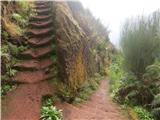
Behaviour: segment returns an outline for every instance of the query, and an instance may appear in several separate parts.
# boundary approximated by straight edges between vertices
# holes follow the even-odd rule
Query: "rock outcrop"
[[[56,31],[57,54],[58,56],[59,67],[61,79],[74,86],[80,86],[85,82],[87,78],[92,76],[97,72],[101,72],[98,68],[98,62],[102,62],[101,61],[100,54],[98,55],[98,44],[99,45],[109,41],[108,38],[108,32],[105,27],[103,27],[101,23],[93,17],[91,13],[87,10],[84,9],[82,5],[78,2],[54,2],[55,21]],[[100,59],[98,61],[97,59],[97,55]],[[105,48],[102,49],[105,51]]]

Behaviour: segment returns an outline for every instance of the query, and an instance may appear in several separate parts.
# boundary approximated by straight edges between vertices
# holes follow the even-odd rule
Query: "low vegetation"
[[[78,103],[88,100],[90,96],[98,87],[100,83],[100,81],[103,77],[101,75],[97,74],[95,74],[95,77],[91,78],[87,81],[86,82],[84,85],[79,88],[76,89],[72,88],[66,84],[62,83],[58,83],[57,86],[58,86],[57,89],[57,93],[56,93],[59,98],[61,98],[62,101],[67,101],[69,103]]]
[[[149,112],[145,109],[141,107],[137,106],[136,106],[133,108],[134,110],[137,114],[139,119],[142,120],[154,120],[154,119],[151,113]]]
[[[41,109],[41,115],[40,119],[43,120],[62,120],[62,110],[57,109],[54,105],[53,107],[54,103],[54,99],[52,97],[48,97],[44,99],[42,108]]]
[[[16,85],[12,84],[5,84],[7,85],[3,85],[1,88],[1,96],[3,100],[4,95],[8,94],[6,93],[10,91],[11,91],[16,88]]]
[[[6,1],[2,2],[2,14],[1,18],[2,22],[2,32],[1,36],[2,42],[1,53],[2,65],[1,67],[2,71],[1,75],[2,81],[2,89],[1,94],[4,95],[9,91],[17,85],[15,85],[8,82],[11,81],[12,83],[12,78],[16,73],[17,72],[14,68],[14,65],[18,62],[17,58],[20,53],[26,49],[27,49],[28,46],[26,46],[24,40],[23,42],[21,41],[25,39],[25,29],[28,24],[30,15],[32,14],[32,12],[29,8],[33,5],[26,1],[12,2],[11,2]]]
[[[160,103],[159,95],[160,91],[160,55],[159,57],[160,49],[160,12],[156,11],[151,15],[147,17],[138,17],[135,19],[128,19],[124,25],[121,34],[121,43],[122,51],[117,55],[113,56],[112,60],[112,64],[110,67],[109,73],[111,80],[111,90],[113,98],[118,102],[122,104],[125,104],[129,106],[137,106],[133,109],[138,115],[140,120],[151,120],[158,119],[160,115],[160,111],[159,107]]]

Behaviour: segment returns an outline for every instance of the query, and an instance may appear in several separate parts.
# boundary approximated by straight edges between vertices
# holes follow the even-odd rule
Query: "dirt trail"
[[[51,43],[53,39],[51,35],[52,33],[53,35],[52,20],[52,14],[48,14],[48,13],[52,13],[49,4],[49,2],[45,2],[41,1],[43,2],[36,2],[35,5],[35,9],[37,13],[36,16],[31,17],[28,30],[28,44],[31,46],[26,51],[22,52],[21,57],[21,62],[18,63],[14,66],[18,71],[14,77],[13,80],[16,82],[20,83],[16,89],[15,90],[8,93],[5,98],[2,102],[2,120],[39,120],[40,116],[40,112],[42,100],[42,97],[46,95],[52,95],[54,91],[52,85],[48,80],[53,77],[53,74],[50,68],[54,65],[50,57],[50,54],[53,50],[50,43]]]
[[[57,107],[63,110],[64,120],[128,120],[128,118],[124,115],[123,114],[119,106],[118,106],[114,103],[112,101],[109,95],[109,84],[108,80],[103,80],[98,90],[91,96],[90,100],[80,105],[73,105],[66,103],[57,103]]]

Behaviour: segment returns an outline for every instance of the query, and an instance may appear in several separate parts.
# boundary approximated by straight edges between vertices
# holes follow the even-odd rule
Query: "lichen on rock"
[[[96,62],[96,58],[98,54],[97,50],[99,42],[109,41],[108,37],[108,33],[105,28],[106,27],[100,26],[103,25],[99,22],[94,23],[96,24],[91,25],[90,21],[96,21],[96,20],[88,11],[83,8],[79,2],[53,2],[54,8],[55,18],[55,29],[56,37],[57,51],[59,66],[59,75],[63,81],[67,83],[71,86],[75,88],[79,88],[88,78],[92,76],[97,72],[99,72],[97,63]],[[102,62],[102,59],[98,59],[100,60],[98,62]],[[102,30],[98,32],[98,27],[99,25],[99,30]],[[104,52],[107,49],[103,48]],[[105,55],[104,54],[103,59],[105,59]],[[104,33],[100,32],[104,30]],[[94,55],[94,50],[96,51]],[[98,24],[97,26],[95,25]],[[94,26],[94,31],[93,29]]]

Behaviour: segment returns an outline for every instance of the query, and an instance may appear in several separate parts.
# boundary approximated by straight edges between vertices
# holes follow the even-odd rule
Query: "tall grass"
[[[144,16],[130,19],[127,20],[123,26],[121,33],[121,44],[122,50],[124,57],[125,61],[125,65],[126,69],[132,72],[140,79],[145,71],[145,68],[153,63],[156,57],[160,56],[160,11],[156,11],[158,12],[154,12],[151,16],[147,17]]]
[[[122,28],[121,35],[121,45],[122,51],[124,58],[124,66],[127,71],[127,73],[131,73],[135,76],[135,79],[127,79],[126,81],[122,81],[123,83],[118,92],[117,97],[121,102],[126,101],[125,103],[133,105],[142,105],[145,109],[147,105],[147,107],[152,113],[156,120],[159,120],[160,112],[160,107],[159,109],[160,102],[157,96],[159,95],[160,87],[159,88],[160,74],[160,69],[159,65],[160,61],[160,11],[155,12],[149,16],[143,16],[132,19],[128,19],[125,23]],[[146,119],[146,112],[139,108],[135,110],[139,113],[141,119]],[[128,81],[132,81],[132,83],[128,85]],[[150,119],[147,116],[147,120]],[[129,76],[130,78],[130,74],[128,74]]]

